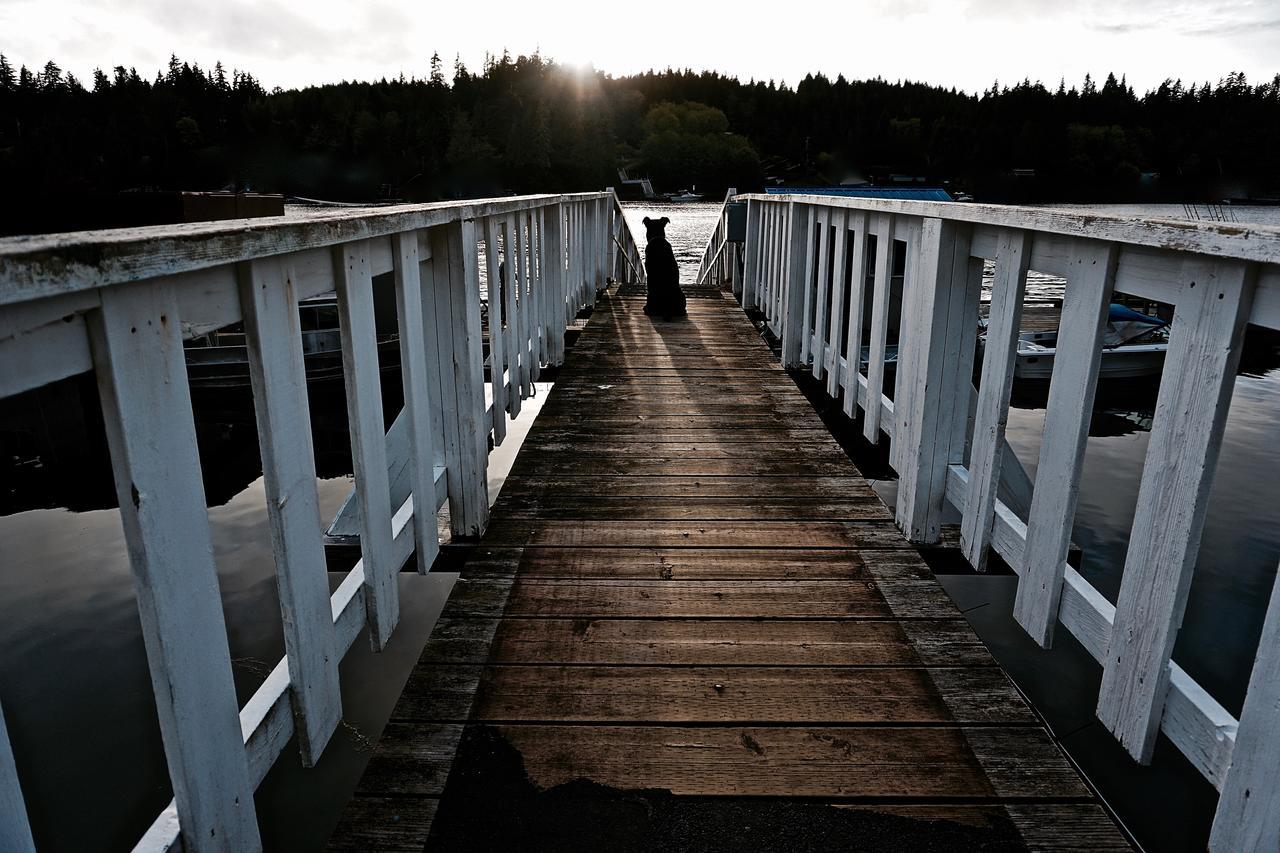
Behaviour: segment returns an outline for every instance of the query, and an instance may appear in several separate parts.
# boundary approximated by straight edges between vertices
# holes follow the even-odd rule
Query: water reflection
[[[708,241],[716,226],[721,204],[702,202],[677,203],[657,202],[628,202],[623,205],[625,217],[643,256],[646,230],[642,222],[645,217],[656,218],[666,216],[672,220],[665,233],[672,246],[680,272],[680,284],[685,285],[695,284],[699,265]]]

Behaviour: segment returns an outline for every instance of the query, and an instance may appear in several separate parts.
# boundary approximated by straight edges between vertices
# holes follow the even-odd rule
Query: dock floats
[[[330,845],[337,850],[1095,850],[1130,849],[1123,835],[970,627],[747,319],[727,296],[689,300],[689,317],[665,322],[643,316],[639,298],[603,296],[517,457],[478,545],[459,547],[462,572]]]

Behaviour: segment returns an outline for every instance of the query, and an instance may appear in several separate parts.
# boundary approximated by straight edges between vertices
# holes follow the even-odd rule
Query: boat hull
[[[1099,373],[1099,379],[1126,379],[1158,376],[1162,370],[1167,346],[1162,344],[1131,347],[1120,347],[1102,352]],[[1015,364],[1014,377],[1021,380],[1051,380],[1056,349],[1046,349],[1035,352],[1019,352]]]

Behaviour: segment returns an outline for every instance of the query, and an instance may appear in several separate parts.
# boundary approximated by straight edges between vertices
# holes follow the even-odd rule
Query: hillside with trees
[[[52,62],[35,71],[0,60],[0,177],[8,197],[17,199],[146,188],[209,190],[235,187],[338,200],[433,199],[519,192],[584,190],[617,184],[617,169],[651,177],[664,191],[694,186],[712,195],[730,185],[753,190],[766,182],[833,183],[907,175],[950,184],[986,200],[1057,200],[1214,199],[1229,195],[1280,195],[1280,76],[1256,85],[1235,73],[1212,85],[1169,81],[1139,96],[1123,77],[1050,88],[1028,80],[974,94],[926,84],[808,76],[794,87],[706,72],[668,71],[618,77],[562,66],[541,56],[488,57],[478,73],[432,56],[425,79],[406,78],[268,91],[248,72],[202,67],[175,58],[153,78],[122,66],[81,81]]]

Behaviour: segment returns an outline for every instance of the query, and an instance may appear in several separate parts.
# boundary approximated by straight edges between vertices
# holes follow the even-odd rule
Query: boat
[[[680,192],[667,195],[667,200],[673,202],[684,202],[701,201],[704,197],[700,194],[686,188]]]
[[[249,362],[243,326],[236,324],[186,341],[185,352],[189,383],[193,390],[205,390],[246,388],[250,386]],[[336,296],[332,293],[305,299],[298,305],[302,337],[305,372],[308,384],[343,381],[342,345]],[[377,337],[378,359],[382,372],[399,369],[399,343],[397,334],[378,332]]]
[[[1113,303],[1109,307],[1099,371],[1099,379],[1126,379],[1157,376],[1161,373],[1168,344],[1168,323],[1163,319],[1135,311],[1125,306]],[[1025,332],[1019,335],[1014,372],[1015,379],[1042,381],[1051,380],[1059,331],[1047,331]],[[980,340],[980,345],[986,344],[984,335]]]

